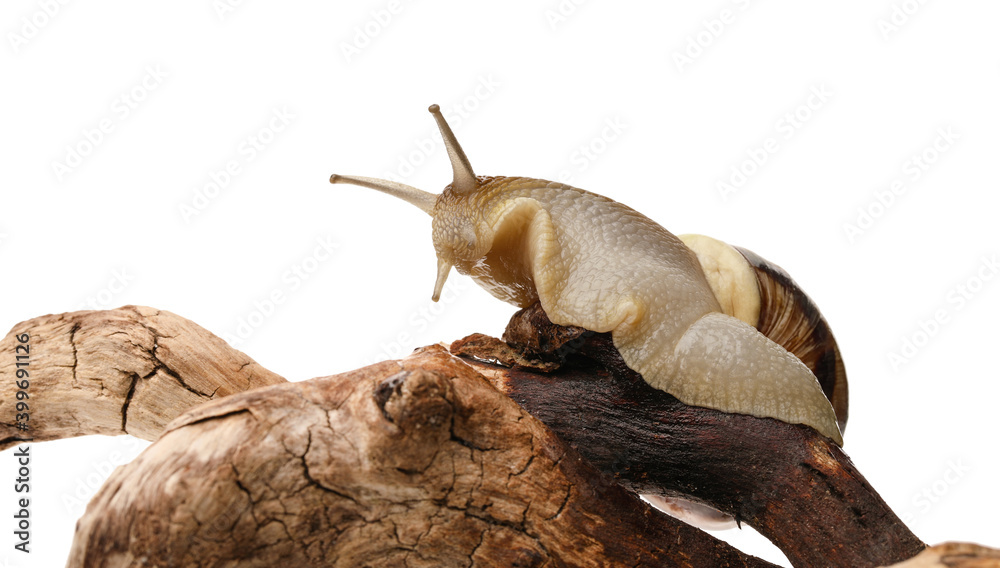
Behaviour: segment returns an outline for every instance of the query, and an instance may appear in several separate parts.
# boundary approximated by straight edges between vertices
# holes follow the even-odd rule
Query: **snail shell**
[[[833,406],[841,432],[845,429],[848,416],[848,386],[845,367],[836,341],[830,327],[815,303],[781,267],[748,250],[702,235],[689,234],[678,236],[695,253],[724,312],[740,319],[753,326],[764,335],[794,355],[808,367],[817,378],[824,393]]]

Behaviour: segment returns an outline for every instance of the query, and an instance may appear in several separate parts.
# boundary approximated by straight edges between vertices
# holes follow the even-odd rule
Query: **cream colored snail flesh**
[[[841,426],[846,418],[846,378],[832,337],[818,313],[802,315],[803,306],[815,310],[793,284],[764,281],[784,273],[753,255],[707,237],[692,235],[679,238],[633,209],[602,196],[559,183],[522,177],[477,177],[436,104],[429,107],[441,131],[453,167],[453,182],[437,195],[398,183],[373,178],[332,175],[330,182],[359,185],[391,194],[418,207],[432,216],[432,238],[438,261],[433,300],[437,300],[452,266],[496,297],[523,308],[538,301],[553,323],[610,333],[625,362],[651,385],[691,405],[803,424],[842,444]],[[799,351],[811,354],[831,377],[823,387]],[[774,329],[762,332],[768,320]],[[813,345],[818,336],[823,346]]]

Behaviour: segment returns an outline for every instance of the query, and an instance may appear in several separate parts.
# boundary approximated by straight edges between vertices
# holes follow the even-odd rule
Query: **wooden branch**
[[[721,510],[750,525],[774,542],[796,567],[829,566],[858,567],[891,564],[914,556],[926,546],[906,528],[851,462],[842,449],[809,427],[684,405],[672,396],[649,386],[623,363],[608,335],[554,326],[537,306],[514,315],[505,335],[506,343],[479,334],[454,343],[451,350],[466,357],[497,386],[603,471],[615,475],[621,484],[640,493],[688,497]],[[536,359],[549,374],[527,367]],[[512,368],[491,365],[482,361],[504,362]]]
[[[890,568],[995,568],[1000,567],[1000,550],[993,549],[969,543],[944,543],[927,549],[911,559],[894,565]]]
[[[189,320],[149,308],[127,307],[116,310],[47,316],[18,324],[2,343],[12,353],[14,335],[31,334],[31,434],[36,441],[88,434],[132,434],[157,441],[131,464],[115,470],[80,522],[69,566],[269,566],[286,561],[295,566],[514,566],[653,566],[766,566],[697,530],[652,511],[624,489],[690,497],[719,508],[754,526],[779,544],[797,566],[868,566],[908,559],[924,547],[889,510],[841,451],[806,427],[688,407],[647,386],[624,365],[606,336],[551,325],[541,313],[526,311],[513,318],[504,342],[482,336],[456,343],[455,349],[479,358],[507,362],[508,367],[455,359],[435,345],[402,362],[389,362],[341,375],[291,385]],[[996,551],[970,545],[942,545],[913,558],[911,566],[969,567],[1000,566]],[[0,416],[10,417],[14,369],[5,358],[0,365]],[[4,424],[5,448],[25,437],[11,425]],[[522,405],[492,389],[470,364]]]
[[[16,325],[0,343],[0,353],[14,354],[18,335],[29,334],[28,371],[28,431],[16,427],[17,377],[14,357],[0,357],[0,428],[0,451],[27,440],[42,441],[94,434],[117,435],[126,433],[153,441],[171,419],[193,406],[219,397],[285,381],[203,328],[172,313],[145,307],[127,306],[114,310],[77,312],[39,317]]]
[[[606,479],[529,414],[440,346],[431,346],[402,361],[383,363],[341,375],[260,389],[199,406],[174,421],[161,438],[133,462],[118,469],[91,502],[79,525],[68,567],[84,568],[136,566],[544,566],[584,567],[611,566],[772,566],[738,551],[700,531],[649,509],[631,494]]]

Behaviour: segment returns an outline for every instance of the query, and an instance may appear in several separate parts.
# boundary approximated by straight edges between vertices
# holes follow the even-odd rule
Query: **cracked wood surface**
[[[772,566],[741,553],[701,531],[651,510],[632,494],[610,482],[513,401],[501,394],[473,369],[438,346],[430,346],[401,361],[385,362],[344,374],[250,391],[196,407],[170,424],[162,437],[132,463],[118,469],[94,498],[79,523],[68,567],[81,568],[141,566],[406,566],[410,567],[611,566]]]
[[[151,440],[168,431],[134,462],[115,471],[81,519],[69,566],[270,566],[286,561],[305,566],[768,566],[692,528],[654,512],[623,489],[686,495],[761,525],[798,565],[842,565],[846,554],[882,545],[901,557],[892,540],[908,534],[842,453],[819,461],[821,474],[832,464],[858,479],[852,491],[834,491],[826,480],[799,475],[780,482],[783,445],[800,443],[805,428],[769,421],[772,441],[735,460],[720,453],[760,440],[760,419],[711,412],[666,401],[657,431],[642,421],[643,412],[664,402],[663,395],[629,392],[636,383],[607,340],[581,330],[543,326],[526,311],[513,318],[503,342],[483,336],[460,342],[486,358],[520,367],[513,370],[455,358],[435,345],[410,358],[304,383],[288,383],[202,328],[169,312],[129,306],[115,310],[44,316],[17,325],[2,342],[11,351],[14,334],[31,332],[32,432],[36,441],[90,434],[132,434]],[[1000,568],[999,551],[950,542],[927,550],[900,567]],[[814,523],[800,516],[853,508],[865,525],[841,532],[832,518]],[[7,415],[14,372],[0,365],[0,409]],[[802,561],[799,539],[820,544],[811,564]],[[592,462],[617,478],[613,484],[564,442],[575,443]],[[5,448],[23,437],[4,423]],[[570,393],[572,401],[551,405],[554,392]],[[523,406],[487,385],[484,375]],[[591,360],[585,373],[578,367],[580,357]]]
[[[154,440],[170,420],[191,407],[216,398],[285,381],[195,323],[171,313],[141,306],[127,306],[113,310],[76,312],[38,317],[18,324],[0,342],[0,353],[14,353],[15,335],[30,333],[29,431],[20,431],[13,423],[16,386],[14,357],[0,357],[0,444],[1,451],[29,438],[40,441],[95,434],[118,435],[127,433],[146,440]]]

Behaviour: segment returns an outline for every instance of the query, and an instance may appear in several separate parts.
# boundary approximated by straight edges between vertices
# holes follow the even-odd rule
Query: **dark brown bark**
[[[555,432],[600,469],[615,476],[621,484],[637,492],[689,497],[714,507],[752,526],[777,545],[795,566],[879,566],[910,558],[926,547],[889,508],[837,445],[806,426],[688,406],[666,393],[652,388],[624,364],[611,342],[610,335],[556,327],[537,306],[515,315],[505,335],[506,344],[484,336],[473,336],[452,345],[453,351],[473,359],[472,364],[492,378],[494,384]],[[542,359],[547,370],[556,362],[565,362],[558,370],[545,373],[526,367],[534,359]],[[512,365],[513,369],[482,363],[491,360]]]

